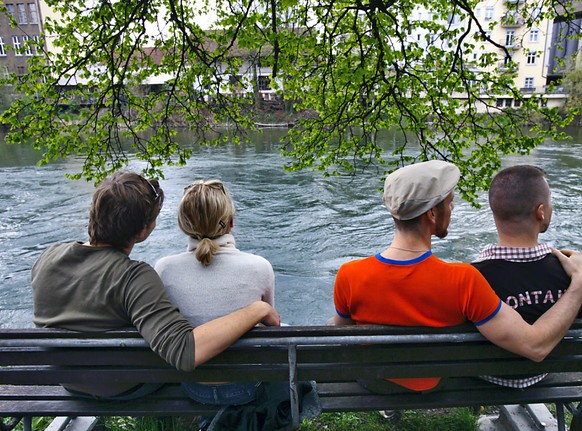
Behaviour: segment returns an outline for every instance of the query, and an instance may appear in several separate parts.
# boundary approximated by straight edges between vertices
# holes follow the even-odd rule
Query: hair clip
[[[220,219],[219,224],[223,229],[226,228],[226,224],[222,219],[221,221]]]

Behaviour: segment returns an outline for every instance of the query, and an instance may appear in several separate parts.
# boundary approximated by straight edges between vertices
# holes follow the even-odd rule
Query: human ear
[[[536,207],[535,214],[536,220],[541,221],[545,221],[545,207],[543,203],[541,204],[540,204]]]
[[[425,213],[427,215],[428,219],[431,223],[435,223],[437,214],[437,210],[438,211],[436,207],[433,207]]]

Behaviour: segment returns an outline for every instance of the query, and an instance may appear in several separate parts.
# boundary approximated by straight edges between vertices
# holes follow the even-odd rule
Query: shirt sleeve
[[[258,257],[261,263],[261,277],[260,281],[264,286],[264,292],[262,296],[262,300],[275,308],[275,275],[271,263],[267,260],[259,256]]]
[[[485,323],[495,316],[499,311],[501,307],[501,300],[484,277],[475,267],[468,265],[470,269],[467,273],[465,302],[465,314],[468,320],[479,326]]]
[[[350,287],[349,285],[348,278],[346,275],[347,268],[344,263],[340,268],[336,276],[334,287],[334,304],[336,311],[340,317],[345,318],[350,318],[351,314],[348,300],[349,296],[349,291]]]
[[[167,296],[162,281],[153,268],[142,262],[137,262],[127,282],[124,300],[125,306],[133,324],[154,351],[170,364],[183,371],[193,371],[195,362],[195,345],[192,327],[179,311],[177,307],[173,305]]]

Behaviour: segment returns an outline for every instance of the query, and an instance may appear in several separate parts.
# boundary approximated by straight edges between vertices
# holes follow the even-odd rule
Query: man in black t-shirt
[[[565,272],[557,257],[551,253],[551,248],[547,243],[538,243],[538,235],[546,231],[550,223],[552,212],[551,194],[545,173],[541,168],[529,165],[518,165],[501,170],[493,179],[489,192],[489,202],[498,232],[498,243],[482,250],[478,259],[473,265],[482,273],[503,301],[517,310],[527,322],[533,323],[559,299],[570,283],[570,278]],[[543,379],[545,375],[536,376],[517,376],[513,378],[486,376],[485,379],[500,385],[521,388],[534,384]]]

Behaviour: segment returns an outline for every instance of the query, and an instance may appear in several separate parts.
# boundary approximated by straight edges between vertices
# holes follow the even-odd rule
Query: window
[[[514,107],[521,107],[522,103],[521,100],[517,99],[515,100],[514,101]]]
[[[514,45],[515,33],[515,31],[513,30],[507,30],[506,35],[505,46],[510,47]]]
[[[259,90],[263,91],[270,90],[270,77],[268,76],[259,76],[258,79],[258,84]]]
[[[16,56],[21,56],[22,54],[20,50],[21,46],[19,36],[12,36],[12,38],[13,48]]]
[[[485,17],[484,17],[486,21],[489,21],[493,19],[494,11],[494,7],[492,6],[487,6],[485,9]]]
[[[6,9],[9,15],[13,18],[15,17],[15,8],[14,4],[6,4]]]
[[[18,4],[17,3],[18,16],[18,20],[19,24],[27,24],[28,22],[28,17],[26,11],[26,5],[22,3]]]
[[[524,84],[524,88],[526,88],[530,89],[534,88],[534,78],[532,77],[526,77],[525,80]]]
[[[461,15],[455,14],[451,14],[453,15],[449,15],[449,19],[448,20],[449,24],[454,25],[460,24],[461,21],[460,16]]]
[[[37,8],[35,3],[28,3],[28,7],[30,16],[30,23],[33,24],[38,24],[39,20],[38,19],[38,15]]]
[[[529,38],[529,42],[532,43],[537,43],[539,40],[539,30],[537,29],[531,29],[530,31]]]
[[[507,67],[508,69],[509,65],[513,60],[512,56],[506,56],[505,58],[504,56],[503,65],[506,69]]]
[[[6,51],[5,47],[4,38],[0,36],[0,56],[6,56]]]
[[[537,52],[535,51],[530,51],[529,53],[528,51],[527,57],[526,64],[531,65],[532,65],[536,64],[537,54]]]
[[[32,56],[32,49],[29,36],[23,36],[23,44],[24,52],[26,56]]]
[[[242,82],[243,78],[242,75],[230,75],[229,78],[229,82],[233,89],[238,89],[242,88]]]
[[[38,52],[40,45],[39,35],[35,35],[33,36],[32,37],[33,41],[34,41],[32,45],[33,52],[35,55],[39,53]]]
[[[517,11],[507,11],[505,15],[503,17],[503,23],[506,24],[512,25],[513,24],[517,24],[519,20],[519,17]]]

